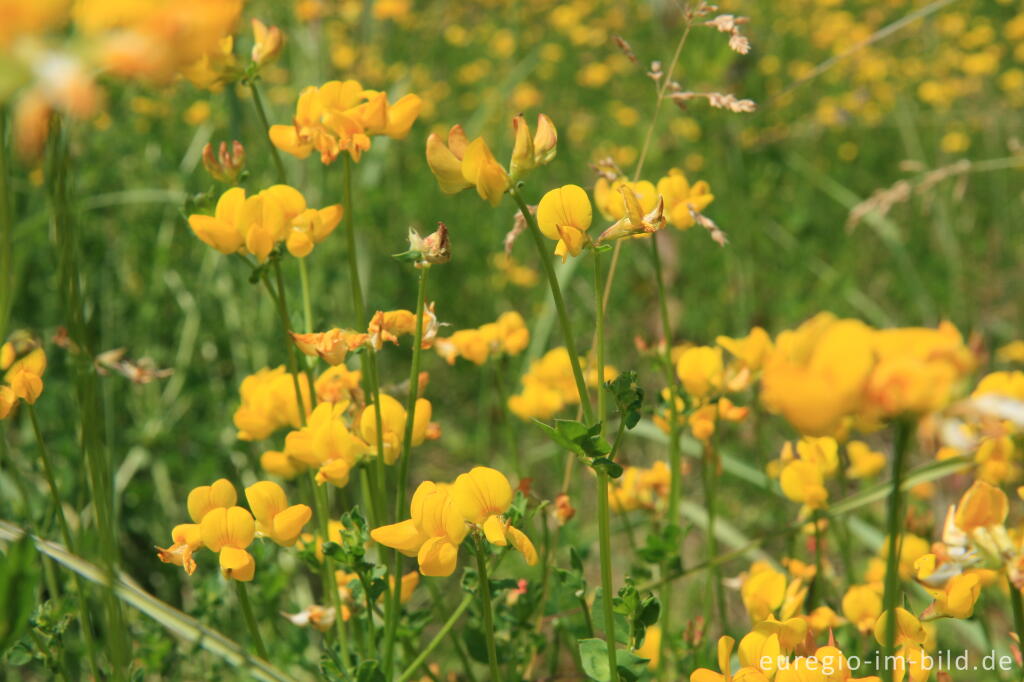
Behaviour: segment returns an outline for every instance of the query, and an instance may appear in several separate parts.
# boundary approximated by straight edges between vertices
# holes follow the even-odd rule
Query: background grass
[[[684,90],[731,92],[758,101],[757,114],[734,114],[694,104],[684,112],[667,102],[658,121],[643,177],[655,180],[673,166],[710,183],[717,199],[707,211],[730,237],[722,249],[698,229],[659,234],[677,341],[712,342],[717,334],[742,334],[756,323],[776,332],[824,309],[879,325],[953,323],[990,345],[1019,336],[1024,323],[1020,173],[1021,87],[1011,87],[1024,62],[1024,45],[1012,2],[792,2],[730,1],[724,10],[749,16],[750,56],[730,52],[724,34],[700,27],[686,46],[676,76]],[[230,635],[241,632],[241,621],[224,602],[215,570],[204,570],[191,579],[157,561],[151,548],[182,518],[187,490],[222,476],[245,484],[258,477],[258,457],[266,445],[237,442],[231,420],[243,376],[286,361],[271,304],[240,262],[217,254],[194,238],[184,218],[187,198],[213,188],[198,159],[204,142],[239,138],[248,149],[250,189],[270,185],[273,168],[244,87],[205,93],[185,83],[164,92],[110,83],[107,114],[70,128],[72,210],[80,237],[77,260],[91,346],[98,351],[121,347],[175,371],[171,378],[139,387],[117,376],[100,377],[95,415],[111,462],[119,548],[124,572],[146,590]],[[680,31],[679,8],[663,2],[414,3],[408,14],[368,17],[356,2],[326,3],[322,21],[300,22],[289,3],[252,2],[245,13],[282,26],[289,44],[266,78],[273,122],[288,122],[299,89],[332,78],[359,78],[366,86],[425,96],[425,112],[405,141],[376,140],[355,173],[356,217],[369,309],[414,308],[415,273],[389,256],[405,249],[407,227],[447,222],[453,239],[453,263],[431,271],[430,297],[450,329],[479,326],[511,308],[522,312],[532,329],[546,299],[542,287],[517,288],[490,265],[515,214],[511,200],[492,210],[470,192],[451,197],[441,194],[422,156],[425,136],[457,122],[488,139],[500,160],[509,155],[513,112],[547,112],[561,131],[557,160],[530,176],[525,192],[535,202],[547,188],[570,182],[591,186],[590,163],[609,155],[630,173],[653,110],[656,89],[645,73],[650,60],[668,60]],[[447,478],[475,463],[515,470],[502,454],[500,405],[487,372],[463,361],[452,367],[428,353],[429,396],[444,436],[414,453],[411,479]],[[28,328],[48,339],[66,322],[58,291],[58,258],[40,168],[14,160],[14,278],[10,328]],[[49,344],[48,388],[38,407],[66,500],[77,513],[86,557],[96,559],[78,432],[72,367],[65,353]],[[646,253],[625,248],[608,312],[608,356],[619,369],[638,369],[654,395],[656,374],[634,345],[659,339],[654,281]],[[0,486],[1,515],[53,537],[28,423],[5,423],[7,450]],[[268,560],[253,597],[276,633],[271,647],[300,669],[308,635],[271,614],[300,607],[290,560]],[[315,327],[351,325],[345,245],[336,233],[310,256]],[[132,617],[139,670],[189,680],[222,674],[220,664],[175,648],[156,625]],[[849,209],[879,189],[964,159],[977,163],[1008,158],[1006,170],[956,174],[847,230]],[[750,538],[793,516],[793,505],[765,495],[760,486],[727,476],[721,515]],[[522,457],[540,495],[552,496],[561,484],[561,458],[532,426],[516,424]],[[777,452],[786,428],[766,418],[762,428],[733,432],[726,452],[756,470]],[[316,205],[340,201],[341,169],[287,158],[288,177]],[[589,330],[593,313],[586,265],[564,285],[576,324]],[[381,359],[384,385],[405,379],[408,350],[388,348]],[[622,454],[627,462],[644,464],[664,455],[657,441],[634,437]],[[928,15],[870,46],[856,47],[884,27],[921,8]],[[692,581],[681,614],[699,614],[703,581]],[[284,262],[293,313],[298,320],[298,275],[294,262]],[[973,74],[970,57],[998,50],[992,70]],[[567,532],[585,551],[594,536],[585,520]],[[17,493],[8,466],[29,477],[28,504]],[[39,662],[20,668],[8,658],[11,675],[46,676]],[[532,249],[517,242],[512,254],[526,266],[538,267]],[[610,39],[615,34],[630,42],[640,61],[632,64]],[[812,66],[848,52],[835,66],[804,82]],[[934,81],[954,93],[937,101],[923,96]],[[560,343],[557,330],[534,341],[538,352]],[[530,355],[512,361],[506,380],[513,381]],[[686,500],[700,500],[696,479],[683,491]],[[584,520],[592,503],[584,494],[576,503]],[[742,503],[756,491],[764,506]]]

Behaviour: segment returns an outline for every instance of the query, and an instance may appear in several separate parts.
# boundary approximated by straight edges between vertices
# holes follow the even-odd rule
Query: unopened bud
[[[260,65],[270,62],[277,57],[283,47],[284,37],[280,29],[274,25],[269,27],[254,17],[252,24],[254,39],[254,43],[251,53],[252,60],[255,64]]]
[[[245,148],[238,140],[232,142],[230,153],[226,142],[221,142],[217,154],[215,155],[211,144],[207,143],[203,148],[202,153],[203,164],[206,169],[215,180],[226,183],[233,183],[238,177],[245,164]]]

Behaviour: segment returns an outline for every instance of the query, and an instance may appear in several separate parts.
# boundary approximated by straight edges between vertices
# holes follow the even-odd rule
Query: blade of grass
[[[102,586],[110,586],[116,597],[128,605],[153,619],[169,631],[184,640],[201,647],[232,665],[246,668],[255,678],[269,682],[289,682],[294,679],[270,664],[249,655],[241,645],[137,587],[129,582],[124,576],[118,576],[109,581],[105,570],[68,551],[64,546],[32,535],[32,539],[38,550],[89,581]],[[14,542],[27,534],[24,530],[11,522],[0,519],[0,540]]]

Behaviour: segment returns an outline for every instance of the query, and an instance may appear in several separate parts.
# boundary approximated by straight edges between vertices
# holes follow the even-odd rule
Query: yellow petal
[[[312,510],[308,505],[298,504],[287,508],[274,516],[273,521],[273,530],[272,539],[281,546],[290,546],[294,545],[303,527],[312,519]]]
[[[571,184],[557,188],[546,193],[542,198],[537,207],[537,222],[542,232],[549,238],[555,240],[563,238],[558,226],[565,228],[574,228],[582,234],[588,230],[592,221],[592,209],[588,195],[582,188],[576,185]]]
[[[373,529],[370,534],[373,540],[382,545],[397,550],[407,556],[416,556],[427,539],[412,520],[406,520],[401,522]]]
[[[435,537],[427,540],[420,549],[417,555],[420,571],[423,575],[437,577],[445,577],[451,575],[454,571],[457,563],[458,547],[446,538]]]
[[[219,558],[222,574],[227,578],[245,582],[253,580],[255,570],[255,563],[251,554],[244,549],[232,547],[225,547],[220,551]]]
[[[491,515],[483,522],[483,529],[486,539],[492,544],[500,546],[507,546],[508,542],[505,532],[505,525],[500,516],[495,515]]]
[[[472,184],[464,179],[462,172],[461,162],[437,134],[432,134],[427,138],[426,149],[426,154],[428,165],[437,179],[442,191],[447,194],[455,194],[468,187]]]
[[[287,501],[285,493],[281,486],[271,481],[260,481],[246,488],[245,495],[255,519],[265,526],[269,526],[273,523],[274,517],[287,507]]]
[[[237,503],[237,494],[231,482],[222,478],[207,486],[199,486],[190,492],[187,499],[187,508],[190,516],[194,522],[200,523],[205,515],[213,509],[231,507]]]
[[[389,107],[387,127],[383,133],[392,139],[405,139],[412,125],[418,116],[422,107],[422,100],[418,95],[408,94],[402,97]]]
[[[277,149],[301,159],[307,158],[310,154],[313,148],[312,144],[300,141],[297,130],[294,125],[271,125],[268,134],[271,141]]]
[[[532,542],[527,535],[518,529],[512,526],[508,526],[507,531],[508,537],[513,547],[519,551],[523,556],[527,564],[531,566],[536,565],[538,558],[537,552]]]
[[[487,467],[474,467],[470,472],[460,475],[452,486],[451,499],[455,511],[468,521],[477,524],[483,523],[487,517],[493,514],[505,514],[513,498],[513,490],[508,480],[500,471]]]
[[[221,253],[228,255],[235,253],[243,246],[243,237],[232,223],[226,222],[213,217],[199,214],[194,214],[188,217],[189,225],[199,239]]]

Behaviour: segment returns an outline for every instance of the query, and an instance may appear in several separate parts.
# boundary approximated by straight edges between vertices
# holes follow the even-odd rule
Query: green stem
[[[509,190],[528,226],[528,231],[531,235],[537,248],[549,285],[555,305],[563,335],[564,342],[568,353],[575,382],[586,422],[590,424],[594,422],[589,395],[579,361],[575,339],[569,319],[566,307],[550,257],[538,225],[526,202],[517,188],[513,187]]]
[[[495,383],[501,405],[502,431],[508,458],[512,459],[515,463],[517,476],[521,479],[524,475],[524,464],[518,450],[514,425],[511,413],[508,406],[509,394],[505,384],[504,374],[505,368],[504,356],[494,363],[493,372],[495,379]]]
[[[414,677],[419,669],[426,660],[441,643],[451,630],[455,624],[472,603],[472,595],[467,594],[452,612],[448,619],[441,627],[433,638],[414,660],[409,664],[398,679],[398,682],[407,682]]]
[[[681,455],[679,445],[679,419],[677,402],[678,390],[678,381],[671,363],[672,328],[669,314],[661,261],[656,235],[650,238],[652,257],[656,280],[664,349],[662,360],[668,392],[669,434],[669,448],[670,485],[667,509],[667,518],[670,526],[677,526],[679,517],[679,507],[681,495]],[[669,644],[673,641],[671,636],[672,600],[675,591],[667,583],[661,591],[662,617],[661,660],[666,663],[662,666],[662,680],[667,679],[673,667],[667,657],[674,652]],[[662,575],[667,574],[669,566],[667,561],[662,567]]]
[[[401,454],[398,464],[398,474],[394,513],[394,520],[401,518],[405,504],[405,492],[414,426],[421,363],[426,290],[429,266],[423,266],[420,270],[417,294],[416,320],[410,369],[408,394],[406,404],[406,417]],[[386,612],[384,671],[385,677],[390,677],[393,663],[394,643],[400,609],[401,583],[401,555],[396,549],[393,553],[392,565],[393,585],[391,585],[390,602]]]
[[[282,159],[278,150],[269,137],[270,124],[265,109],[260,91],[254,79],[249,83],[252,91],[253,101],[259,118],[265,132],[264,137],[269,148],[273,159],[277,176],[278,182],[282,184],[286,182],[286,175]]]
[[[54,475],[50,454],[42,434],[34,405],[25,402],[39,451],[43,470],[53,501],[63,542],[69,551],[73,553],[76,551],[68,523],[65,516],[58,486]],[[80,576],[72,571],[76,591],[81,629],[88,656],[90,668],[95,678],[99,679],[99,670],[98,657],[92,631],[84,585]]]
[[[244,617],[253,639],[254,646],[259,657],[266,661],[270,660],[256,622],[244,582],[235,580],[236,592]],[[340,620],[340,613],[337,618]]]
[[[704,450],[704,464],[703,479],[707,517],[707,549],[710,572],[709,578],[714,596],[713,600],[709,600],[708,604],[714,603],[722,634],[726,633],[727,627],[724,591],[720,571],[717,564],[711,563],[717,555],[717,538],[715,534],[717,483],[718,478],[716,453],[712,445],[706,444]]]
[[[71,340],[79,350],[73,357],[77,407],[81,429],[81,446],[84,456],[89,490],[99,537],[98,548],[108,579],[104,594],[112,679],[118,680],[127,678],[130,654],[127,646],[131,639],[128,634],[121,603],[116,597],[112,586],[119,558],[110,457],[101,429],[104,419],[93,360],[94,352],[82,292],[82,275],[78,264],[80,249],[77,227],[72,209],[68,177],[70,165],[68,136],[59,116],[53,116],[50,135],[51,151],[46,173],[47,187],[50,195],[53,231],[58,252],[58,279],[66,326]]]
[[[342,605],[333,570],[333,561],[324,553],[320,569],[321,582],[325,603],[329,602],[335,610],[335,633],[339,646],[344,669],[347,670],[350,661],[346,625],[342,616]],[[329,542],[329,508],[326,490],[316,482],[314,473],[309,471],[309,482],[313,489],[313,494],[320,534],[324,543]]]
[[[1018,639],[1018,647],[1024,646],[1024,601],[1022,598],[1021,590],[1014,585],[1013,582],[1007,579],[1012,609],[1015,628]],[[1020,679],[1024,679],[1024,665],[1022,665]]]
[[[494,632],[494,627],[490,586],[487,568],[487,560],[483,541],[478,533],[474,533],[475,547],[477,559],[479,593],[485,639],[492,682],[501,682],[501,675],[498,665]]]
[[[267,290],[276,305],[286,348],[288,366],[292,379],[301,426],[305,426],[307,413],[306,406],[298,376],[299,369],[294,342],[291,336],[292,328],[284,290],[283,278],[279,262],[276,258],[273,262],[273,268],[277,285],[275,290],[266,275],[262,279]]]
[[[883,608],[886,615],[885,646],[885,655],[891,655],[895,648],[896,610],[898,604],[900,587],[899,564],[902,512],[902,483],[911,434],[912,424],[904,418],[895,423],[895,433],[891,480],[891,488],[888,500],[887,528],[888,538],[888,552],[884,585]],[[894,671],[888,668],[884,676],[889,680],[894,680]]]
[[[309,276],[305,258],[298,258],[302,296],[304,321],[305,331],[308,333],[313,331],[313,321],[311,300]]]
[[[366,321],[365,307],[358,267],[351,186],[352,172],[352,163],[349,155],[344,153],[343,180],[343,219],[349,256],[350,289],[357,327],[361,327]]]
[[[612,597],[612,572],[610,532],[609,478],[605,472],[599,470],[597,479],[598,493],[599,539],[604,623],[610,673],[610,679],[614,682],[618,680],[615,627]],[[603,289],[600,262],[600,252],[594,247],[592,251],[594,262],[594,289],[596,313],[596,355],[595,360],[597,376],[598,410],[596,418],[603,435],[606,410],[606,389],[604,385],[605,342],[604,325],[604,312],[601,298]]]

